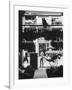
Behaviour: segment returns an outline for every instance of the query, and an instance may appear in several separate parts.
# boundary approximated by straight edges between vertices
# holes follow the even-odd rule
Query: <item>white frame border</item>
[[[65,67],[67,70],[68,71],[65,70],[65,74],[66,74],[68,75],[64,78],[66,79],[63,79],[60,81],[59,82],[60,78],[58,81],[58,78],[55,78],[55,81],[53,78],[53,80],[50,78],[51,79],[47,78],[50,80],[44,79],[34,79],[30,80],[32,79],[28,80],[19,80],[21,81],[17,80],[17,79],[15,75],[16,68],[15,70],[16,66],[15,67],[16,60],[14,64],[15,56],[15,50],[14,52],[15,48],[15,41],[16,37],[15,33],[16,35],[15,31],[16,33],[15,26],[16,25],[14,21],[15,19],[14,13],[15,11],[15,6],[19,5],[22,6],[22,5],[26,7],[28,7],[35,8],[33,7],[40,8],[50,8],[50,9],[54,8],[54,10],[60,8],[62,11],[62,9],[67,11],[63,11],[67,13],[66,14],[65,20],[69,22],[70,18],[68,19],[67,19],[69,16],[69,11],[70,13],[68,6],[62,5],[64,6],[58,5],[50,5],[49,3],[49,7],[43,6],[36,6],[28,5],[24,5],[24,3],[18,2],[10,2],[9,5],[10,5],[9,9],[10,7],[9,12],[9,20],[10,18],[9,24],[10,22],[9,29],[10,30],[9,37],[10,37],[9,42],[10,46],[9,44],[10,48],[10,52],[9,50],[10,54],[9,59],[10,59],[9,66],[10,67],[9,72],[9,77],[10,75],[9,80],[9,84],[11,85],[9,85],[11,89],[14,85],[16,88],[19,87],[17,88],[21,87],[19,88],[27,87],[27,83],[29,86],[29,87],[33,87],[34,85],[34,88],[36,83],[39,88],[40,85],[44,86],[42,85],[46,86],[50,86],[54,85],[52,86],[57,85],[65,85],[69,84],[70,80],[69,76],[70,72],[69,70],[70,68],[68,60],[65,65]],[[66,25],[71,26],[66,22],[64,22],[65,24],[65,27],[64,27],[66,31],[66,33],[64,30],[65,34],[64,36],[65,39],[64,40],[65,44],[63,45],[66,45],[64,50],[66,58],[70,59],[67,57],[67,54],[70,56],[67,52],[69,51],[68,46],[69,46],[67,42],[69,41],[70,43],[69,38],[69,31],[67,31],[69,29],[70,28],[66,26]],[[30,83],[34,84],[31,86],[28,84]],[[47,81],[52,81],[52,83],[50,82]],[[35,83],[33,83],[34,80]],[[23,85],[24,83],[24,87]]]

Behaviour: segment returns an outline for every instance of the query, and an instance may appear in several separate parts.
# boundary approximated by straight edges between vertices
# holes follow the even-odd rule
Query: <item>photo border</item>
[[[9,67],[10,67],[9,74],[9,84],[11,85],[9,85],[11,89],[13,86],[18,87],[27,87],[26,83],[27,84],[29,85],[29,83],[33,83],[33,84],[35,83],[32,82],[37,82],[35,84],[36,84],[38,85],[36,86],[43,85],[45,86],[56,85],[54,84],[59,85],[57,84],[59,83],[55,82],[53,84],[52,83],[48,85],[48,82],[44,83],[41,82],[48,81],[48,79],[53,81],[54,79],[52,78],[50,78],[46,79],[48,78],[44,79],[35,79],[25,80],[25,78],[23,82],[23,80],[17,80],[17,78],[15,74],[17,73],[15,73],[17,69],[14,68],[18,68],[14,65],[16,65],[15,56],[15,45],[16,41],[15,43],[16,35],[15,37],[16,32],[15,34],[16,31],[15,26],[15,13],[14,15],[15,11],[15,7],[18,6],[19,4],[21,8],[22,4],[24,8],[25,6],[29,7],[33,7],[31,8],[36,7],[36,8],[39,7],[44,8],[42,7],[46,8],[50,8],[48,7],[44,6],[46,7],[42,6],[37,6],[25,5],[22,3],[21,5],[20,3],[18,4],[16,1],[15,3],[11,2],[10,3],[10,11],[9,9],[10,13],[9,16],[11,17],[9,17],[10,19],[9,23],[10,22],[9,28],[10,30],[9,37],[10,37],[9,41],[10,45],[9,44],[10,48],[9,46],[10,50],[9,53],[10,51],[10,55],[9,60],[10,58]],[[69,70],[69,61],[68,63],[67,61],[68,65],[66,65],[67,67],[67,72],[65,71],[66,72],[64,73],[68,73],[67,78],[66,76],[64,83],[62,79],[62,82],[60,83],[59,84],[60,85],[64,84],[62,85],[67,84],[70,82],[69,76],[69,72],[68,74]],[[68,12],[69,12],[69,8],[67,7],[61,7],[63,6],[59,7],[58,8],[56,7],[55,6],[55,10],[56,8],[59,9],[57,8],[63,9],[67,11],[63,11],[66,12],[67,15],[66,16],[65,21],[66,19],[69,15]],[[67,39],[66,36],[68,37],[69,33],[70,32],[66,31],[65,38],[64,36],[65,39],[64,38],[65,41],[64,41],[66,45],[67,43],[69,39],[70,38]],[[68,47],[67,45],[65,49],[63,49],[67,52],[68,51]],[[56,81],[58,81],[58,78],[55,78],[55,80]],[[69,28],[66,26],[65,28],[66,30]],[[68,24],[69,25],[68,23],[64,24],[66,25]],[[70,55],[68,53],[65,54],[68,55],[66,54]],[[28,87],[32,87],[33,85],[31,86]],[[66,39],[68,40],[66,42]],[[67,48],[67,50],[65,50],[66,48]],[[25,85],[20,85],[23,84]],[[54,8],[54,7],[51,7],[53,8]],[[64,32],[65,34],[65,31]],[[35,87],[35,85],[34,86]]]

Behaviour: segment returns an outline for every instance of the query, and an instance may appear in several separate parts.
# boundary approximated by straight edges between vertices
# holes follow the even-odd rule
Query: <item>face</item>
[[[44,54],[45,53],[41,52],[41,56],[44,56]]]
[[[50,54],[46,54],[47,57],[50,57]]]

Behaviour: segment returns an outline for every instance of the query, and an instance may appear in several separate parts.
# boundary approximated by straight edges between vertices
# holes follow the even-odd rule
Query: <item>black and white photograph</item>
[[[19,38],[18,43],[18,78],[19,80],[26,79],[49,78],[63,78],[63,12],[41,11],[37,11],[23,10],[19,10],[18,13],[18,40]]]
[[[0,76],[0,90],[46,90],[72,90],[72,0],[0,0],[0,10],[1,8],[0,20],[1,24],[0,25],[0,37],[1,41],[0,46],[0,56],[1,62],[0,67],[1,71]]]

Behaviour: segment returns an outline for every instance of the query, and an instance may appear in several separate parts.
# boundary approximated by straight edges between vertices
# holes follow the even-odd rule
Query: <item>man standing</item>
[[[44,56],[44,52],[42,50],[41,54],[40,65],[40,67],[43,67],[43,62]]]

